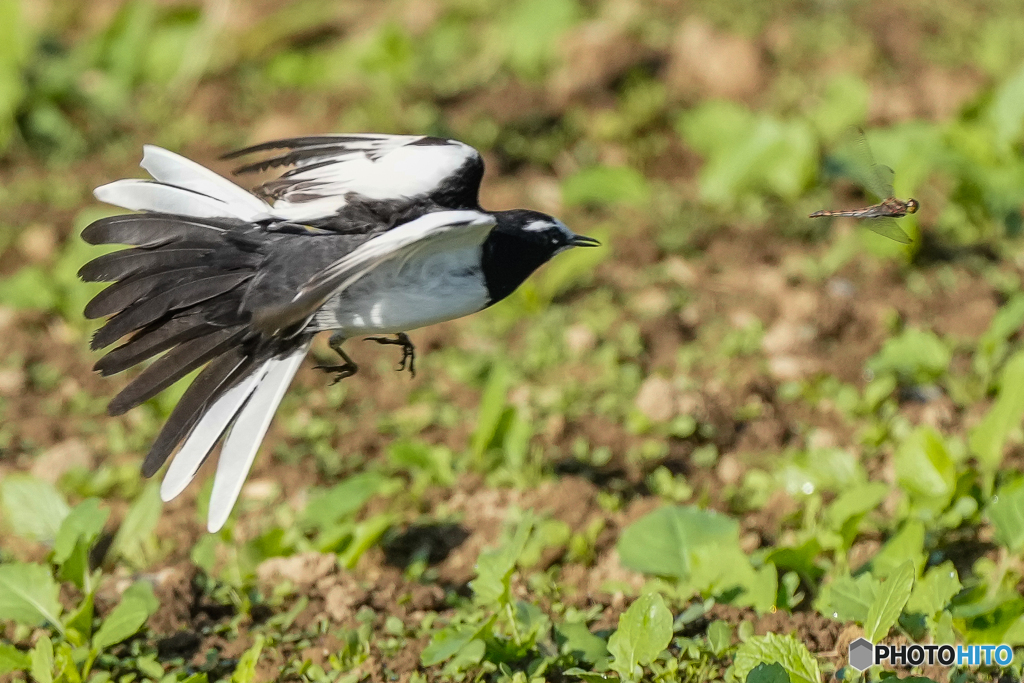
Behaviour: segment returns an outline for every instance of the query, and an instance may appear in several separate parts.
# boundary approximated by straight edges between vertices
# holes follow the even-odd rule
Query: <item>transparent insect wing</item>
[[[848,170],[850,177],[861,185],[865,189],[883,200],[893,196],[894,192],[893,187],[894,172],[891,168],[876,163],[869,147],[863,130],[859,128],[853,128],[849,134],[849,140],[844,147],[848,154],[851,165]]]
[[[890,217],[881,217],[867,220],[863,225],[875,232],[902,244],[909,244],[911,240],[907,233],[901,229],[894,219]]]

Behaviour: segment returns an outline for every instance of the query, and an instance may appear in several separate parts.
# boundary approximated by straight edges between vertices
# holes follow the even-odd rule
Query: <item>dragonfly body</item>
[[[890,197],[879,203],[862,209],[840,211],[832,210],[822,210],[812,213],[809,217],[850,217],[867,219],[888,217],[895,218],[902,217],[908,214],[916,213],[919,207],[919,202],[912,198],[905,202],[894,197]]]
[[[894,197],[892,169],[875,163],[861,129],[853,129],[849,149],[854,161],[847,169],[850,176],[867,190],[883,200],[877,204],[859,209],[847,210],[821,210],[813,213],[808,217],[850,217],[862,219],[870,219],[866,225],[874,231],[898,242],[906,244],[911,241],[909,237],[896,223],[894,219],[918,212],[920,206],[919,202],[913,198],[903,201]]]

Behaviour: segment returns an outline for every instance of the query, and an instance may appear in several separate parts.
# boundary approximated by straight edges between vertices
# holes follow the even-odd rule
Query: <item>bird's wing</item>
[[[312,277],[303,285],[289,303],[255,310],[253,314],[253,324],[265,334],[275,334],[309,318],[330,298],[342,292],[382,263],[395,259],[407,259],[423,250],[456,249],[482,244],[496,223],[493,215],[471,210],[460,210],[429,213],[392,229],[365,242]]]
[[[374,200],[395,200],[421,196],[430,197],[443,207],[451,209],[470,209],[476,207],[479,187],[483,173],[483,161],[476,149],[458,141],[426,136],[361,134],[302,137],[269,142],[232,152],[224,158],[236,158],[260,152],[274,151],[275,155],[237,168],[235,173],[251,173],[281,167],[290,167],[280,178],[267,182],[259,188],[258,193],[274,201],[274,214],[288,220],[301,221],[330,216],[344,206],[350,193]]]
[[[120,180],[97,188],[93,193],[100,201],[127,209],[173,214],[195,218],[234,218],[249,222],[272,218],[272,208],[263,200],[223,177],[178,154],[147,144],[141,166],[151,174],[153,180],[130,179]]]

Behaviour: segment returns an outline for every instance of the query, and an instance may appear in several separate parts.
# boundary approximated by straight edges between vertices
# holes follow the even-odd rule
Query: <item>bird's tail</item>
[[[111,316],[92,338],[93,349],[105,348],[125,337],[129,338],[99,360],[94,368],[105,376],[120,372],[163,353],[110,401],[108,413],[119,415],[152,397],[198,368],[203,368],[183,394],[143,461],[143,475],[152,477],[180,445],[161,486],[162,499],[171,500],[183,490],[227,430],[211,497],[208,527],[213,531],[220,528],[228,517],[276,408],[308,349],[309,339],[299,338],[282,345],[253,331],[243,296],[265,257],[266,234],[253,222],[267,217],[267,205],[235,184],[190,161],[159,148],[147,147],[143,165],[156,180],[123,180],[97,189],[100,200],[146,213],[110,217],[96,221],[83,231],[83,239],[92,244],[123,244],[132,247],[103,255],[84,265],[79,274],[82,280],[113,283],[91,300],[84,311],[88,318]]]

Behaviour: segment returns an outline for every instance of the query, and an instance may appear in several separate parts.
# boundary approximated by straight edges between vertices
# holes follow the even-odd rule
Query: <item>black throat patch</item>
[[[525,239],[496,229],[491,232],[482,246],[482,270],[489,296],[488,306],[497,303],[509,295],[539,267],[551,258],[553,252],[549,246],[539,241]]]

